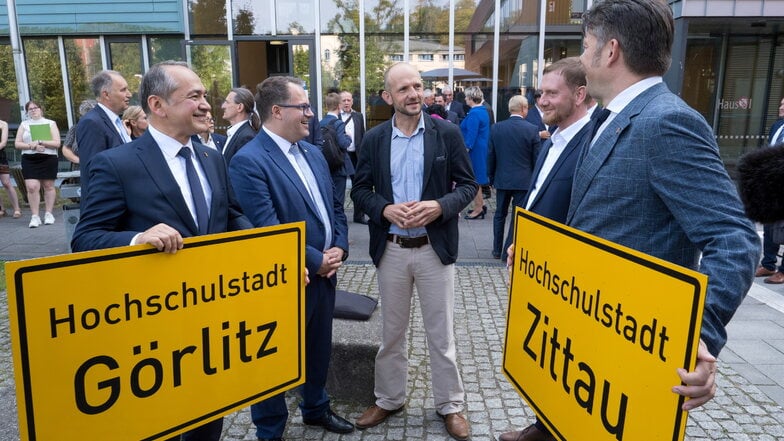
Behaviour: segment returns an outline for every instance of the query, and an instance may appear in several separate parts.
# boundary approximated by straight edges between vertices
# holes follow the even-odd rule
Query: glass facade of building
[[[91,97],[89,78],[105,67],[122,72],[134,92],[149,65],[168,59],[188,60],[208,88],[219,131],[226,127],[218,109],[229,89],[240,85],[252,89],[270,75],[294,75],[305,80],[313,105],[321,111],[321,100],[329,89],[349,90],[355,95],[355,107],[366,115],[369,127],[389,118],[390,112],[377,93],[383,88],[383,71],[394,62],[409,61],[425,74],[427,87],[437,89],[450,82],[459,90],[470,85],[481,85],[499,120],[507,117],[506,104],[512,94],[529,93],[537,87],[540,69],[557,59],[581,54],[581,15],[591,0],[216,0],[125,0],[121,2],[52,0],[44,7],[38,0],[15,0],[15,11],[0,5],[0,103],[0,118],[16,124],[24,117],[19,109],[26,99],[38,99],[63,131],[76,122],[80,101]],[[778,102],[784,93],[783,17],[688,17],[697,6],[710,0],[670,1],[682,34],[676,41],[673,75],[666,78],[670,87],[703,114],[714,130],[727,163],[746,151],[762,144],[770,126],[776,119]],[[469,75],[430,74],[432,70],[451,67],[471,71]],[[13,29],[18,29],[19,39],[15,43]]]

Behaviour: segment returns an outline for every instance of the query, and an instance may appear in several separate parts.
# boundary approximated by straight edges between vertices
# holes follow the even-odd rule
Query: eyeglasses
[[[30,111],[36,110],[40,110],[40,107],[29,107],[28,109],[28,113]]]
[[[277,106],[285,108],[295,108],[299,109],[303,112],[303,116],[304,115],[308,114],[306,113],[313,110],[310,104],[276,104]]]

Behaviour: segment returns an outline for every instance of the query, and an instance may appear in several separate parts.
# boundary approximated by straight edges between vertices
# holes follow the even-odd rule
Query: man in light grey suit
[[[726,326],[751,285],[759,255],[760,242],[753,226],[745,215],[735,187],[726,172],[710,127],[702,116],[669,91],[661,77],[670,66],[674,24],[671,10],[665,1],[637,0],[606,0],[595,4],[583,17],[584,49],[581,60],[586,70],[588,92],[610,110],[609,117],[599,127],[575,173],[567,224],[584,231],[685,267],[695,269],[709,276],[697,363],[693,372],[678,371],[682,384],[673,387],[673,392],[689,398],[682,406],[685,411],[691,410],[709,401],[715,394],[716,357],[726,342]]]

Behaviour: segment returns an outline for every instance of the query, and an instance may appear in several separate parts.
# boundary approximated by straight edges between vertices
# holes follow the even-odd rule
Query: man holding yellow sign
[[[149,129],[143,136],[128,144],[102,152],[93,158],[91,169],[92,180],[82,200],[82,214],[71,243],[75,252],[138,244],[149,244],[164,252],[175,253],[182,248],[184,237],[252,228],[252,224],[242,214],[234,199],[222,156],[209,148],[191,142],[191,135],[207,130],[209,105],[206,99],[206,90],[196,74],[182,62],[163,62],[154,66],[144,75],[140,88],[141,103],[149,118]],[[182,435],[184,441],[217,441],[221,437],[222,417]]]
[[[687,398],[681,410],[691,410],[709,401],[715,394],[716,357],[726,341],[725,328],[751,284],[759,255],[759,239],[752,225],[745,216],[735,188],[724,168],[711,130],[702,117],[669,91],[662,81],[662,75],[669,69],[674,31],[672,12],[666,2],[645,0],[607,0],[596,4],[583,16],[584,52],[581,59],[586,71],[588,92],[610,111],[606,121],[597,123],[597,133],[584,149],[582,161],[577,166],[566,223],[580,230],[690,269],[698,269],[709,277],[696,366],[693,371],[677,370],[682,384],[672,388],[673,392]],[[555,439],[548,433],[528,431],[504,439],[523,441]]]

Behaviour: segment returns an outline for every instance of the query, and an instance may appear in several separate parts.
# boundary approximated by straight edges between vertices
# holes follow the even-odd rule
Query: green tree
[[[208,35],[217,35],[226,36],[226,2],[222,0],[190,0],[189,4],[192,27],[191,31],[195,34]]]
[[[232,88],[232,78],[230,65],[231,59],[229,46],[225,45],[193,45],[191,51],[192,67],[194,71],[200,78],[207,89],[209,95],[208,100],[213,110],[213,116],[219,116],[219,110],[224,98]]]
[[[43,106],[46,118],[54,120],[60,129],[67,128],[67,118],[64,93],[57,41],[53,39],[26,39],[24,43],[25,56],[27,63],[28,81],[31,99]]]
[[[12,49],[9,44],[2,44],[0,48],[0,118],[10,122],[17,122],[21,120],[18,102],[18,93],[14,59],[13,61]]]

